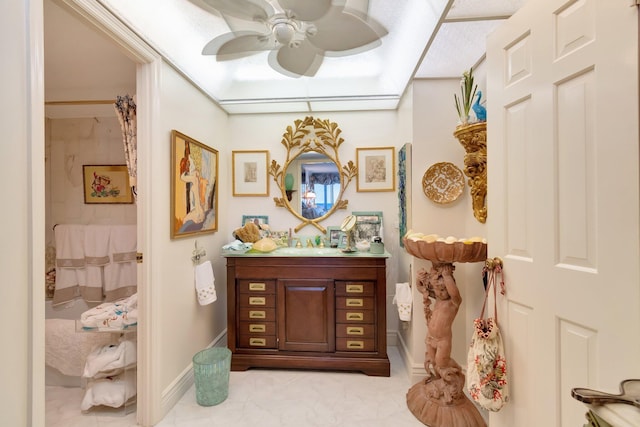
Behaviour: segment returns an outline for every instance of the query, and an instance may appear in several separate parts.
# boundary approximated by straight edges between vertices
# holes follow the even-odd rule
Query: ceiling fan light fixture
[[[280,44],[285,45],[289,45],[293,38],[296,32],[296,30],[292,24],[288,22],[278,22],[273,25],[272,31],[275,38]]]

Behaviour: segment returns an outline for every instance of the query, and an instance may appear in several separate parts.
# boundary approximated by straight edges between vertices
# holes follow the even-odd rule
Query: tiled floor
[[[217,427],[313,427],[317,426],[364,427],[425,427],[407,410],[406,393],[411,385],[397,347],[389,347],[388,351],[391,362],[391,377],[371,377],[358,373],[352,373],[250,369],[244,372],[231,372],[228,398],[218,406],[202,407],[197,404],[193,386],[157,426],[162,427],[196,427],[200,426]],[[79,407],[84,391],[79,388],[46,387],[46,427],[87,427],[136,426],[135,413],[124,416],[119,414],[81,414]]]

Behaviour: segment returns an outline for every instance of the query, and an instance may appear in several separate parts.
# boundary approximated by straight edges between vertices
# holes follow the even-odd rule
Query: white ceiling
[[[368,51],[345,57],[326,57],[315,76],[294,78],[278,73],[267,64],[267,52],[220,63],[214,56],[201,55],[203,47],[213,38],[242,26],[243,22],[233,22],[207,7],[199,0],[98,0],[224,108],[228,113],[337,111],[345,110],[395,109],[406,88],[413,78],[457,78],[484,58],[486,35],[523,5],[525,0],[332,0],[367,13],[382,24],[388,32],[380,46]],[[47,101],[111,99],[119,94],[135,92],[135,65],[106,37],[97,33],[53,2],[61,0],[45,0],[45,96]],[[73,106],[47,106],[47,113],[49,117],[83,107]]]

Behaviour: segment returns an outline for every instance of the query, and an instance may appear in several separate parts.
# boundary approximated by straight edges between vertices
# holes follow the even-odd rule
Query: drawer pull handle
[[[265,305],[266,303],[266,298],[264,297],[250,297],[249,300],[249,305]]]
[[[266,346],[266,339],[264,338],[250,338],[249,343],[250,346]]]
[[[266,325],[256,324],[250,324],[249,327],[249,332],[258,332],[262,333],[266,332]]]
[[[362,307],[364,303],[362,298],[347,298],[346,301],[346,306],[351,307]]]
[[[359,285],[353,284],[349,285],[347,285],[346,290],[346,292],[353,293],[363,293],[364,289],[364,286],[360,284]]]
[[[260,311],[252,310],[250,311],[249,312],[249,318],[256,319],[265,319],[266,317],[266,312],[264,311]]]
[[[347,348],[352,349],[363,349],[364,347],[364,342],[362,341],[347,341]]]
[[[350,313],[348,312],[346,315],[346,319],[349,320],[357,320],[361,321],[364,320],[364,316],[363,313],[356,312]]]
[[[252,291],[265,291],[266,289],[266,284],[264,283],[255,283],[251,282],[253,283],[249,283],[249,290]]]
[[[364,335],[364,328],[362,327],[348,327],[346,333],[349,335]]]

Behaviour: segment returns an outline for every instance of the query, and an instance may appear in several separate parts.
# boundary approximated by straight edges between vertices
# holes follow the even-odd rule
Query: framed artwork
[[[289,232],[287,231],[270,231],[269,233],[269,237],[273,239],[279,247],[280,246],[287,246],[289,241]]]
[[[257,151],[232,151],[233,196],[268,196],[269,189],[268,174],[269,151],[265,150],[259,150]]]
[[[247,222],[252,222],[254,223],[260,228],[261,225],[270,223],[268,222],[268,216],[260,215],[243,215],[242,218],[242,225],[240,226],[244,226]]]
[[[356,148],[356,154],[357,168],[358,172],[357,177],[357,192],[370,192],[395,191],[395,147],[380,147],[378,148]]]
[[[327,240],[330,247],[335,248],[335,247],[342,248],[346,247],[346,233],[341,230],[339,226],[327,226]]]
[[[410,143],[405,143],[398,153],[398,188],[399,214],[399,233],[400,247],[404,247],[403,238],[411,224],[409,214],[410,216],[411,184],[411,149],[412,147]]]
[[[171,239],[180,238],[217,231],[218,189],[218,151],[199,142],[173,129],[171,136]]]
[[[129,182],[128,170],[126,165],[83,165],[83,177],[84,199],[84,204],[129,204],[133,203],[133,196]]]
[[[356,242],[364,240],[371,242],[374,236],[380,236],[382,225],[382,212],[378,211],[373,212],[352,212],[352,215],[356,217],[356,224],[354,228],[354,237]]]

